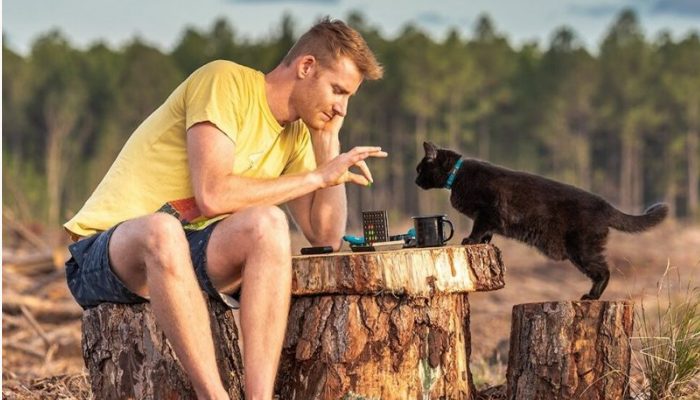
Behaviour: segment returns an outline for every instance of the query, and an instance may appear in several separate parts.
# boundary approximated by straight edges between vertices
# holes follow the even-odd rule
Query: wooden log
[[[603,400],[626,399],[628,395],[631,350],[630,343],[633,327],[633,303],[624,301],[574,301],[525,304],[513,306],[509,361],[507,373],[507,399],[519,400],[538,399],[552,399]]]
[[[3,293],[3,311],[15,314],[20,313],[23,306],[28,308],[37,319],[46,322],[64,322],[68,319],[79,319],[83,314],[82,310],[79,305],[72,300],[55,300],[45,299],[31,295],[11,293]]]
[[[161,329],[157,326],[149,303],[126,305],[106,303],[85,311],[83,318],[83,357],[89,372],[93,396],[97,399],[182,399],[196,398],[195,393],[180,363]],[[207,298],[208,307],[220,376],[232,400],[243,399],[243,370],[241,356],[238,346],[238,333],[232,310],[222,303]]]
[[[294,257],[292,291],[293,295],[332,294],[376,294],[380,293],[424,297],[430,296],[435,293],[457,293],[495,290],[504,287],[503,277],[505,272],[499,248],[491,245],[474,245],[470,246],[452,246],[432,248],[356,253],[339,253],[327,255]]]
[[[343,253],[328,255],[295,257],[293,261],[293,298],[277,383],[277,390],[281,399],[296,400],[378,399],[387,400],[426,399],[470,399],[474,390],[468,364],[470,355],[469,308],[467,292],[479,290],[492,290],[503,286],[503,267],[498,249],[490,245],[479,245],[362,253]]]

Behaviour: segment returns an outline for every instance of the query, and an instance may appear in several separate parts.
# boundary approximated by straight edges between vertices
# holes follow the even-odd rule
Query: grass
[[[673,283],[682,286],[680,276],[675,279],[669,279],[669,273],[672,269],[670,263],[658,284],[655,307],[651,310],[645,307],[644,301],[640,301],[640,306],[637,310],[638,336],[632,339],[639,340],[634,360],[642,375],[637,398],[653,400],[668,400],[672,399],[683,400],[700,399],[700,345],[700,287],[692,285],[690,279],[686,287],[679,287],[679,291],[672,290]]]
[[[491,361],[484,358],[479,358],[470,362],[470,369],[475,387],[479,390],[489,387],[501,385],[506,383],[507,360],[504,361],[497,357]]]

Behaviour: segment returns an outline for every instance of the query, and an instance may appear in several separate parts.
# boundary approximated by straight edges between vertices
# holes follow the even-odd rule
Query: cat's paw
[[[581,298],[581,300],[585,301],[586,300],[598,300],[598,297],[594,297],[588,294],[584,294]]]
[[[465,237],[462,241],[461,244],[464,245],[470,245],[479,244],[479,241],[469,237]]]

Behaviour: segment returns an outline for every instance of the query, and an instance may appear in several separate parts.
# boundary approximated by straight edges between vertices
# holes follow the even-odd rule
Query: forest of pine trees
[[[446,194],[439,191],[421,192],[414,183],[416,162],[423,156],[422,142],[427,139],[468,156],[550,177],[597,193],[625,211],[639,212],[652,202],[667,201],[675,218],[697,220],[700,165],[700,38],[697,31],[675,39],[665,32],[654,38],[646,38],[635,13],[628,10],[615,17],[598,49],[588,50],[572,28],[555,29],[548,44],[529,43],[515,48],[487,16],[481,16],[468,38],[454,30],[438,42],[417,26],[407,25],[394,39],[385,38],[357,12],[344,19],[361,32],[386,68],[384,80],[365,83],[352,101],[341,136],[345,150],[355,145],[379,145],[389,152],[389,159],[369,161],[376,183],[372,188],[348,188],[351,225],[357,226],[360,210],[389,209],[393,220],[421,213],[443,212],[449,207]],[[277,34],[255,41],[238,38],[235,27],[223,19],[216,21],[208,32],[187,28],[175,48],[167,54],[138,37],[119,50],[97,43],[86,49],[75,49],[60,32],[50,31],[35,41],[26,57],[12,50],[3,38],[2,148],[3,154],[3,206],[23,221],[57,228],[80,207],[98,183],[133,130],[186,76],[209,60],[226,59],[269,72],[294,42],[299,28],[288,15],[281,20]]]

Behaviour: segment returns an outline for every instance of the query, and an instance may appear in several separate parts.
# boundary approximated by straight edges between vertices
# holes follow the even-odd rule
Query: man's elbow
[[[202,215],[203,216],[208,219],[212,218],[218,215],[220,215],[219,214],[216,208],[211,203],[207,202],[199,202],[198,200],[198,207]]]
[[[220,215],[227,213],[219,203],[215,196],[204,194],[199,195],[195,196],[196,203],[198,208],[202,215],[206,218],[213,218]]]
[[[317,247],[324,246],[329,246],[333,248],[333,251],[339,251],[342,244],[342,233],[336,232],[328,232],[326,233],[318,234],[309,240],[310,244]]]

